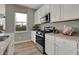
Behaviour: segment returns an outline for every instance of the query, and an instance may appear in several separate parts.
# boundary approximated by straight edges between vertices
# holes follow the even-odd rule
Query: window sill
[[[28,31],[26,31],[15,31],[15,33],[24,33]]]

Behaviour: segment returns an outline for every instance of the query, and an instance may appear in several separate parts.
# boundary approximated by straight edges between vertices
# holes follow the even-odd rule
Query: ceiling
[[[19,5],[27,7],[34,9],[38,9],[43,5],[41,4],[19,4]]]

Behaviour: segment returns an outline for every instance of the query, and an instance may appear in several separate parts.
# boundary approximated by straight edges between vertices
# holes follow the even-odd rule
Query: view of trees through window
[[[27,14],[23,13],[17,13],[16,11],[15,15],[16,27],[16,31],[26,31],[27,27]]]

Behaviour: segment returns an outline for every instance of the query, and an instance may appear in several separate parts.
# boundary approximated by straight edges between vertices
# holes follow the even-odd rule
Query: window
[[[16,31],[26,31],[27,27],[27,14],[23,13],[15,13],[15,17],[16,25]]]
[[[4,31],[5,29],[5,18],[3,14],[0,14],[0,32]]]

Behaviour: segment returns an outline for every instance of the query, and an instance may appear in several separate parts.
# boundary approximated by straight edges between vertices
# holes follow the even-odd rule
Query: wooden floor
[[[18,44],[15,45],[15,55],[43,55],[35,46],[33,42],[29,41],[31,42],[22,43]]]

